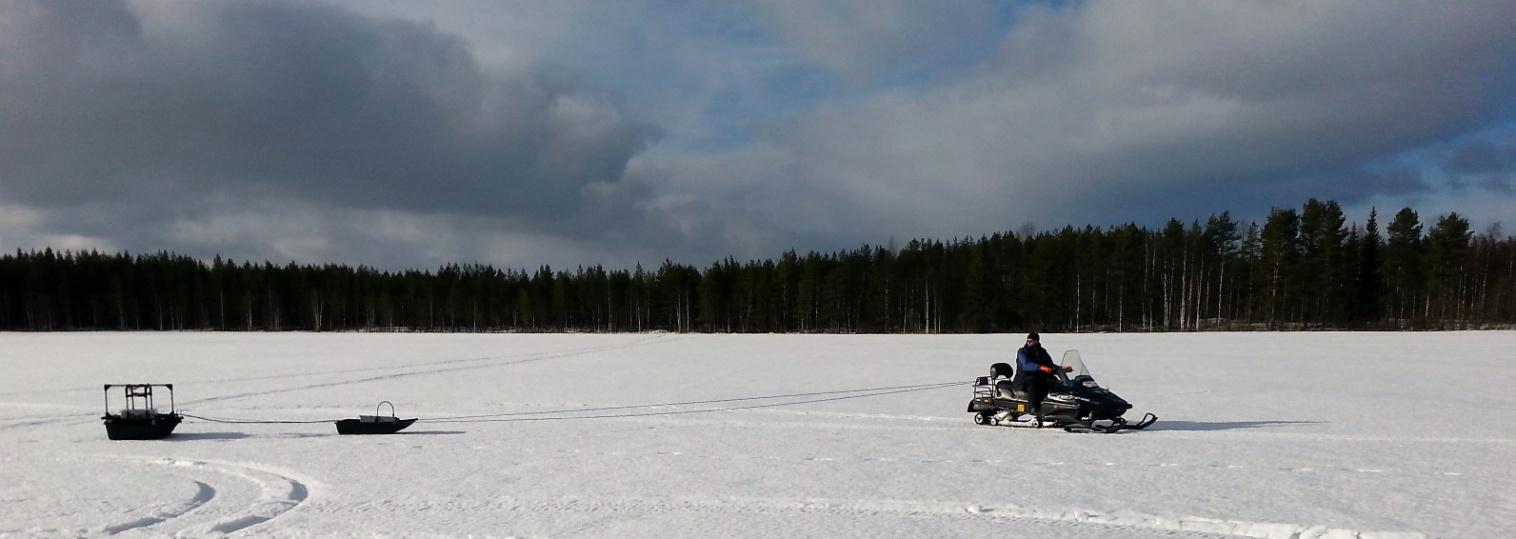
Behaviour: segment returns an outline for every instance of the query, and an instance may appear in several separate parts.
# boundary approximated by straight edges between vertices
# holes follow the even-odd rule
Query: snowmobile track
[[[658,342],[674,342],[684,337],[662,334],[656,334],[644,338],[612,346],[547,353],[538,352],[420,361],[383,366],[363,367],[317,371],[181,381],[176,383],[187,385],[196,384],[211,384],[244,382],[377,371],[384,371],[465,363],[494,362],[491,366],[523,363],[630,348]],[[30,389],[18,391],[0,392],[0,397],[8,397],[30,395],[62,395],[78,393],[90,393],[96,390],[92,387],[59,387],[48,389]],[[451,372],[451,368],[436,372]]]
[[[770,455],[751,453],[731,453],[715,454],[687,451],[648,450],[644,451],[588,451],[580,449],[548,451],[540,451],[528,445],[514,449],[522,453],[541,456],[550,452],[565,458],[588,456],[599,458],[612,457],[631,460],[640,459],[665,459],[674,458],[716,461],[764,461],[798,463],[836,463],[840,465],[866,465],[881,466],[924,464],[944,466],[967,466],[1000,465],[1014,462],[998,458],[926,458],[896,455],[865,454],[861,455]],[[1115,467],[1122,469],[1135,469],[1150,468],[1203,470],[1208,473],[1238,472],[1284,474],[1321,473],[1330,474],[1381,474],[1422,477],[1428,480],[1463,476],[1463,472],[1447,470],[1400,469],[1385,467],[1367,468],[1356,466],[1308,467],[1285,465],[1262,466],[1211,462],[1183,464],[1175,462],[1119,462],[1107,460],[1038,460],[1034,466],[1065,467],[1076,469],[1093,469]],[[412,446],[420,449],[426,446]]]
[[[197,509],[213,500],[217,494],[216,489],[202,481],[194,481],[197,486],[197,493],[188,501],[178,506],[165,510],[156,511],[140,518],[118,524],[105,526],[101,531],[107,535],[114,535],[133,530],[151,527],[181,516]]]
[[[186,502],[166,510],[160,510],[129,521],[97,528],[98,533],[109,535],[138,531],[155,535],[199,536],[234,533],[269,521],[297,507],[310,497],[308,482],[257,464],[185,459],[149,459],[130,457],[103,457],[107,460],[132,462],[172,467],[173,472],[189,476],[199,488],[196,495]],[[259,489],[250,502],[223,508],[221,501],[227,496],[218,496],[226,487],[219,490],[212,485],[225,483],[222,479],[229,477],[251,483]],[[202,472],[211,472],[211,478]]]
[[[657,335],[613,346],[581,349],[542,354],[528,354],[520,356],[495,356],[432,361],[392,367],[355,369],[309,374],[263,376],[244,379],[224,379],[216,382],[228,382],[292,376],[304,377],[319,375],[380,369],[389,370],[402,369],[418,366],[453,365],[460,363],[487,363],[400,372],[357,379],[327,382],[261,391],[211,397],[181,403],[180,407],[235,400],[307,390],[350,385],[408,377],[507,366],[580,356],[626,349],[670,340],[668,336]],[[11,417],[0,423],[0,431],[13,430],[97,421],[96,417],[82,418],[80,412],[63,415],[46,415]],[[60,407],[55,405],[37,405],[33,403],[7,403],[37,407]],[[506,358],[513,358],[507,361],[499,361]]]
[[[1241,537],[1304,539],[1332,538],[1385,539],[1410,539],[1428,537],[1419,533],[1369,531],[1313,525],[1253,522],[1192,516],[1159,515],[1127,511],[1050,510],[1007,504],[977,504],[946,501],[886,500],[858,500],[823,498],[755,498],[749,497],[612,499],[569,496],[539,499],[501,498],[486,500],[449,500],[444,504],[449,511],[502,513],[519,512],[645,515],[649,513],[746,514],[802,514],[869,517],[882,515],[1027,523],[1043,526],[1103,529],[1112,532],[1152,532],[1167,537],[1191,537],[1208,538]],[[424,512],[438,507],[431,503],[379,502],[360,506],[369,510]],[[577,530],[589,534],[592,529]]]
[[[550,353],[532,354],[520,357],[514,356],[498,356],[444,360],[414,364],[433,367],[440,365],[446,366],[405,371],[354,379],[327,382],[204,398],[185,402],[180,408],[216,402],[221,402],[322,388],[344,386],[411,377],[502,367],[623,350],[666,340],[662,334],[653,337],[616,345],[581,349]],[[384,367],[388,370],[411,368],[407,366]],[[451,366],[459,363],[481,363],[456,366]],[[517,358],[503,361],[506,358]]]

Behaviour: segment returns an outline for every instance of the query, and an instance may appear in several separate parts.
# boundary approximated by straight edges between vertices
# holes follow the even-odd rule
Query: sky
[[[918,238],[952,239],[1021,229],[1202,220],[1223,210],[1250,221],[1313,197],[1340,201],[1354,222],[1411,205],[1428,221],[1453,210],[1472,219],[1476,229],[1516,222],[1516,8],[1509,0],[1215,2],[846,0],[801,2],[363,0],[231,1],[0,0],[0,248],[178,252],[204,258],[422,268],[472,261],[516,268],[657,265],[665,259],[702,266],[723,258],[770,258],[787,249],[825,251]]]

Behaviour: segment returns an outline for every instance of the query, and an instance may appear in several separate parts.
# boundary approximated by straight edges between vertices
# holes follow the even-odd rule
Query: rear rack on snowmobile
[[[173,395],[173,384],[104,384],[105,400],[105,413],[102,417],[109,440],[147,440],[160,439],[169,435],[182,420],[182,416],[177,413]],[[153,387],[162,387],[168,389],[170,398],[170,409],[168,413],[159,413],[155,406]],[[109,397],[109,389],[119,386],[123,388],[127,407],[112,414]]]
[[[975,400],[986,400],[993,399],[996,393],[996,386],[991,382],[990,377],[984,376],[976,377],[973,389]]]

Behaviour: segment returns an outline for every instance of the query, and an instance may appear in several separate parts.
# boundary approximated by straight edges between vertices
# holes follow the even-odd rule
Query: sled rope
[[[850,389],[689,401],[583,408],[569,408],[546,410],[418,418],[416,422],[451,423],[472,423],[595,419],[702,413],[767,408],[844,400],[945,388],[966,385],[971,382],[942,382],[939,383]],[[582,415],[586,413],[661,408],[822,396],[829,396],[821,398],[743,406],[710,408],[691,410],[667,410],[637,413]],[[237,424],[314,424],[335,422],[341,419],[313,420],[287,420],[207,417],[190,414],[179,414],[184,417],[212,423]],[[544,417],[526,417],[522,416],[548,416]]]
[[[195,419],[206,422],[214,423],[237,424],[314,424],[334,422],[341,419],[296,421],[286,420],[248,419],[234,419],[205,417],[196,415],[181,413],[182,417]]]
[[[427,421],[437,423],[469,423],[512,422],[620,418],[722,412],[757,409],[862,398],[884,395],[923,391],[963,385],[968,382],[953,382],[947,383],[899,388],[883,391],[786,402],[686,410],[675,410],[618,414],[576,415],[565,415],[542,417],[508,417],[465,419],[421,418],[418,422]],[[700,400],[687,403],[659,404],[622,407],[608,407],[612,409],[625,409],[679,406],[702,403]],[[705,401],[703,403],[730,402],[782,398],[786,395],[773,396],[751,397]],[[846,393],[869,390],[847,390],[845,391],[819,392],[810,395]],[[563,413],[559,412],[542,411],[534,414]],[[579,409],[580,413],[592,409]]]
[[[785,394],[691,401],[584,408],[573,408],[533,411],[437,417],[423,419],[427,421],[443,421],[536,415],[567,414],[651,408],[685,406],[789,398],[808,397],[839,394],[924,388],[934,388],[963,384],[960,382],[946,382],[942,383],[866,388]]]

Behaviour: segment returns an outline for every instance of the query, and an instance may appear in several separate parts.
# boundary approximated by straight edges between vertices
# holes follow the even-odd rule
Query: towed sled
[[[976,424],[990,426],[1005,426],[1039,428],[1061,428],[1069,432],[1115,433],[1125,430],[1139,430],[1151,426],[1158,418],[1149,412],[1138,422],[1129,422],[1122,417],[1133,406],[1117,395],[1098,385],[1083,362],[1077,350],[1069,350],[1063,355],[1061,366],[1070,367],[1067,372],[1061,370],[1055,374],[1057,379],[1042,404],[1042,416],[1038,419],[1033,414],[1029,396],[1012,386],[1013,368],[1007,363],[992,364],[990,376],[978,377],[973,388],[974,395],[967,408]]]
[[[180,424],[183,418],[176,412],[173,397],[173,384],[105,384],[105,413],[102,417],[109,440],[153,440],[165,438]],[[155,406],[154,395],[154,387],[166,388],[169,392],[170,406],[168,413],[160,413]],[[112,413],[109,397],[111,387],[122,387],[127,407]]]
[[[388,401],[382,401],[376,408],[376,414],[372,416],[362,415],[355,419],[343,419],[335,422],[338,433],[342,435],[357,435],[390,434],[397,432],[406,428],[418,420],[417,418],[401,419],[396,417],[394,405]],[[391,414],[387,416],[379,415],[383,405],[388,405],[391,409]]]

